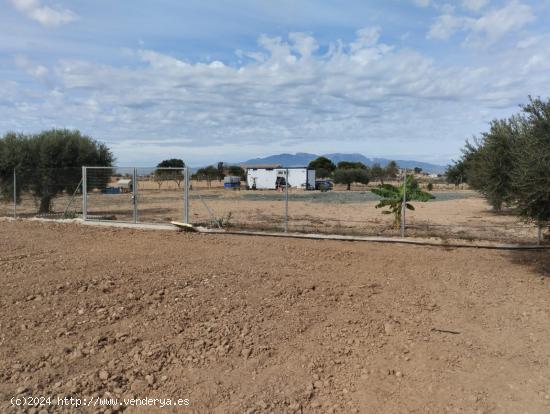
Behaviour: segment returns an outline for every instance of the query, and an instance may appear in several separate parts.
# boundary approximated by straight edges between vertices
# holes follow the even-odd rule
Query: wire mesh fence
[[[57,218],[72,218],[82,213],[82,196],[81,188],[82,168],[34,168],[22,169],[15,169],[11,177],[3,177],[0,181],[0,216],[25,218],[30,217]]]
[[[368,236],[400,236],[400,228],[391,214],[382,214],[384,209],[376,208],[379,198],[369,190],[378,184],[353,185],[350,192],[344,187],[337,186],[331,191],[319,191],[282,180],[267,188],[259,188],[244,177],[235,177],[225,181],[194,174],[186,168],[85,167],[79,168],[16,170],[14,175],[0,177],[0,216],[9,217],[77,218],[142,223],[165,223],[173,221],[183,222],[215,229],[246,230]],[[433,191],[434,199],[427,202],[413,202],[415,210],[406,213],[405,235],[411,237],[430,237],[493,241],[509,243],[536,243],[539,236],[537,226],[524,223],[509,211],[494,214],[480,195],[470,190],[443,187]],[[283,168],[279,178],[284,177],[285,172]]]
[[[135,197],[137,208],[137,221],[153,223],[160,222],[185,221],[184,212],[185,214],[185,168],[136,168],[136,193]]]
[[[231,188],[226,188],[222,180],[200,180],[196,178],[191,180],[190,187],[190,220],[193,224],[216,228],[280,231],[284,231],[285,211],[285,197],[281,189],[268,192],[270,197],[259,204],[249,200],[249,196],[259,191],[247,189],[244,182]]]
[[[137,168],[101,167],[85,167],[84,171],[85,179],[85,220],[108,220],[126,222],[158,223],[176,221],[185,221],[185,168],[153,168],[141,167]]]
[[[84,182],[83,188],[84,194],[83,198],[84,208],[83,215],[86,220],[107,220],[127,222],[133,222],[135,217],[134,189],[135,187],[135,168],[87,167],[83,169]]]

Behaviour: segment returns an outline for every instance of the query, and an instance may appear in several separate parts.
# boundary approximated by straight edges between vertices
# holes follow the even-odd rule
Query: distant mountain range
[[[280,164],[285,167],[306,166],[313,160],[320,156],[316,154],[306,153],[300,153],[292,154],[284,153],[260,158],[256,158],[245,161],[241,164]],[[336,164],[341,161],[361,162],[370,167],[375,163],[384,166],[393,160],[382,158],[368,158],[361,154],[355,153],[348,154],[340,153],[322,154]],[[396,160],[395,161],[400,167],[407,168],[412,168],[417,167],[422,168],[423,171],[431,173],[443,173],[446,167],[441,165],[433,164],[425,162],[410,160]]]

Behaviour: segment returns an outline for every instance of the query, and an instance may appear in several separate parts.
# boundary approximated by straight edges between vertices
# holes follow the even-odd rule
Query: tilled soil
[[[545,413],[550,411],[550,262],[546,253],[433,248],[410,246],[115,229],[53,223],[0,221],[0,412],[23,412],[9,404],[13,396],[146,397],[190,399],[188,407],[128,407],[123,404],[78,409],[53,405],[26,412],[107,412],[288,413],[445,413]]]

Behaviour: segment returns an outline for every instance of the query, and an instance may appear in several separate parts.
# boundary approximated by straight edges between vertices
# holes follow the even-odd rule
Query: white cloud
[[[491,11],[474,21],[471,25],[472,32],[482,36],[482,41],[486,40],[490,43],[495,42],[510,32],[519,30],[535,19],[533,12],[530,6],[514,0],[502,8]]]
[[[491,1],[489,0],[462,0],[462,3],[464,7],[470,10],[475,11],[481,10],[483,8]]]
[[[430,28],[427,37],[429,39],[446,40],[448,39],[457,32],[462,30],[468,25],[471,20],[469,18],[457,16],[449,14],[444,14],[437,17],[435,21]]]
[[[309,35],[302,33],[289,33],[289,39],[294,43],[293,48],[295,50],[300,54],[302,58],[307,58],[311,56],[319,47],[316,39]]]
[[[357,38],[351,45],[351,50],[355,51],[371,47],[377,44],[380,36],[380,28],[376,27],[369,27],[358,30],[356,34]]]
[[[417,5],[421,7],[426,7],[430,5],[431,1],[432,0],[413,0],[413,2]]]
[[[439,65],[421,53],[380,43],[380,29],[369,27],[358,31],[351,42],[336,41],[322,55],[315,37],[305,33],[291,33],[288,38],[261,36],[255,60],[239,64],[217,61],[206,63],[187,61],[153,50],[132,50],[132,61],[119,66],[72,59],[61,60],[49,69],[22,56],[15,58],[17,67],[35,78],[47,77],[52,84],[49,90],[31,88],[24,84],[9,86],[9,104],[3,105],[0,129],[37,130],[52,126],[73,126],[109,143],[123,162],[151,160],[176,153],[195,165],[211,157],[226,160],[242,160],[263,153],[298,150],[314,152],[321,147],[331,151],[365,152],[369,155],[388,155],[388,147],[400,147],[414,156],[414,151],[449,153],[449,139],[459,147],[464,139],[483,129],[486,121],[523,101],[527,94],[539,95],[550,79],[543,65],[550,51],[542,53],[534,42],[526,42],[523,48],[502,56],[495,54],[488,65],[466,67]]]
[[[445,3],[443,4],[437,5],[435,6],[437,10],[443,14],[454,14],[454,13],[456,9],[455,5]]]
[[[49,73],[48,69],[44,66],[33,62],[23,55],[16,55],[14,61],[16,66],[34,78],[40,80],[45,80]]]
[[[46,26],[57,26],[71,22],[77,19],[77,15],[69,9],[54,8],[41,4],[40,0],[10,0],[15,8],[26,15],[30,18]]]
[[[451,14],[443,14],[437,17],[431,26],[427,35],[428,39],[446,40],[456,33],[462,31],[467,33],[465,44],[480,46],[485,46],[493,44],[511,32],[517,31],[523,28],[528,24],[534,21],[535,17],[530,6],[522,3],[516,0],[512,0],[501,8],[489,10],[477,18],[466,16]],[[484,3],[479,1],[470,1],[468,7],[483,7]]]
[[[521,39],[517,42],[516,47],[523,49],[531,47],[541,42],[542,38],[542,36],[529,36],[529,37]]]

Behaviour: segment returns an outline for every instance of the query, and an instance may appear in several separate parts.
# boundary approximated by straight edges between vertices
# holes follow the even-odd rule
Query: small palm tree
[[[435,198],[432,194],[422,191],[414,180],[412,176],[408,176],[406,182],[406,188],[404,184],[397,186],[386,184],[381,184],[378,188],[370,190],[375,194],[383,198],[375,207],[378,208],[389,207],[389,210],[383,211],[383,214],[394,214],[394,227],[397,228],[400,226],[403,204],[403,191],[406,190],[406,203],[405,207],[410,210],[415,210],[414,206],[408,202],[413,201],[418,201],[425,202],[431,199]]]

